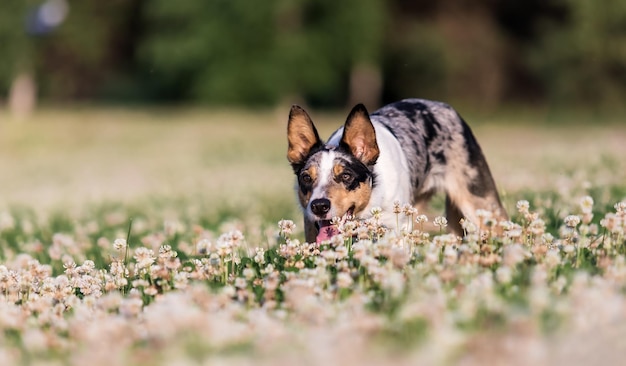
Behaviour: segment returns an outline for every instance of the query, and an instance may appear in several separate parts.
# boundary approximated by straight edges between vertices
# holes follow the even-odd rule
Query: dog
[[[297,178],[296,191],[304,216],[305,240],[310,243],[328,240],[334,233],[330,228],[332,218],[351,216],[361,220],[372,216],[371,208],[381,207],[381,224],[394,228],[397,219],[393,209],[394,202],[410,203],[421,209],[437,191],[446,193],[446,215],[449,230],[462,237],[463,231],[460,221],[464,218],[477,223],[476,210],[481,209],[491,211],[496,219],[507,219],[507,215],[501,203],[495,183],[483,153],[469,126],[454,109],[445,103],[421,99],[406,99],[384,106],[370,115],[363,104],[356,105],[349,114],[344,125],[335,131],[326,142],[321,140],[311,118],[303,108],[294,104],[290,110],[287,130],[288,140],[287,158]]]

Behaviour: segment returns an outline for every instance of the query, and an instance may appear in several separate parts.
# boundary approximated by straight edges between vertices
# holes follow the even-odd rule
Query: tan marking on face
[[[341,176],[344,171],[344,167],[340,164],[335,164],[333,168],[334,179],[329,185],[327,189],[327,196],[331,202],[331,209],[335,212],[337,216],[342,216],[352,207],[354,207],[353,215],[357,215],[364,210],[367,206],[371,197],[372,189],[368,181],[362,182],[355,190],[348,190],[341,180]]]

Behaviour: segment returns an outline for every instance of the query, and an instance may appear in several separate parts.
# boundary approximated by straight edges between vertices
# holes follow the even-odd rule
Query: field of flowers
[[[490,164],[512,221],[495,222],[489,212],[478,212],[481,222],[464,222],[464,238],[446,233],[440,197],[427,212],[419,212],[402,202],[397,202],[397,227],[381,227],[374,216],[371,220],[338,222],[340,235],[321,245],[303,242],[290,169],[285,159],[285,113],[175,110],[86,110],[73,111],[49,110],[24,123],[9,123],[0,113],[0,365],[194,365],[198,364],[269,365],[367,364],[522,365],[618,363],[626,348],[626,124],[593,116],[553,117],[536,113],[486,117],[472,125]],[[342,119],[321,115],[324,136]]]

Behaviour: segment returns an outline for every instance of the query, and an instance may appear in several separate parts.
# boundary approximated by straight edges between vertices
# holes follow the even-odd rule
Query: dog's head
[[[333,217],[358,216],[367,206],[371,195],[375,177],[371,168],[376,162],[379,152],[375,131],[367,111],[363,105],[359,104],[352,109],[343,128],[342,136],[337,146],[325,144],[319,137],[318,133],[309,115],[300,106],[293,106],[290,112],[288,126],[288,152],[287,157],[297,177],[297,187],[298,197],[304,211],[305,221],[315,224],[317,240],[325,239],[333,235],[319,236],[320,229],[328,227]]]

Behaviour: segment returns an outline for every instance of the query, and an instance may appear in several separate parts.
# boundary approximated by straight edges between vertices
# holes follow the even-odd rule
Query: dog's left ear
[[[368,112],[363,104],[358,104],[353,108],[348,117],[344,127],[343,135],[341,140],[341,144],[347,147],[352,153],[356,157],[366,165],[370,165],[375,163],[379,155],[379,149],[377,143],[375,131],[374,127],[369,117]]]

